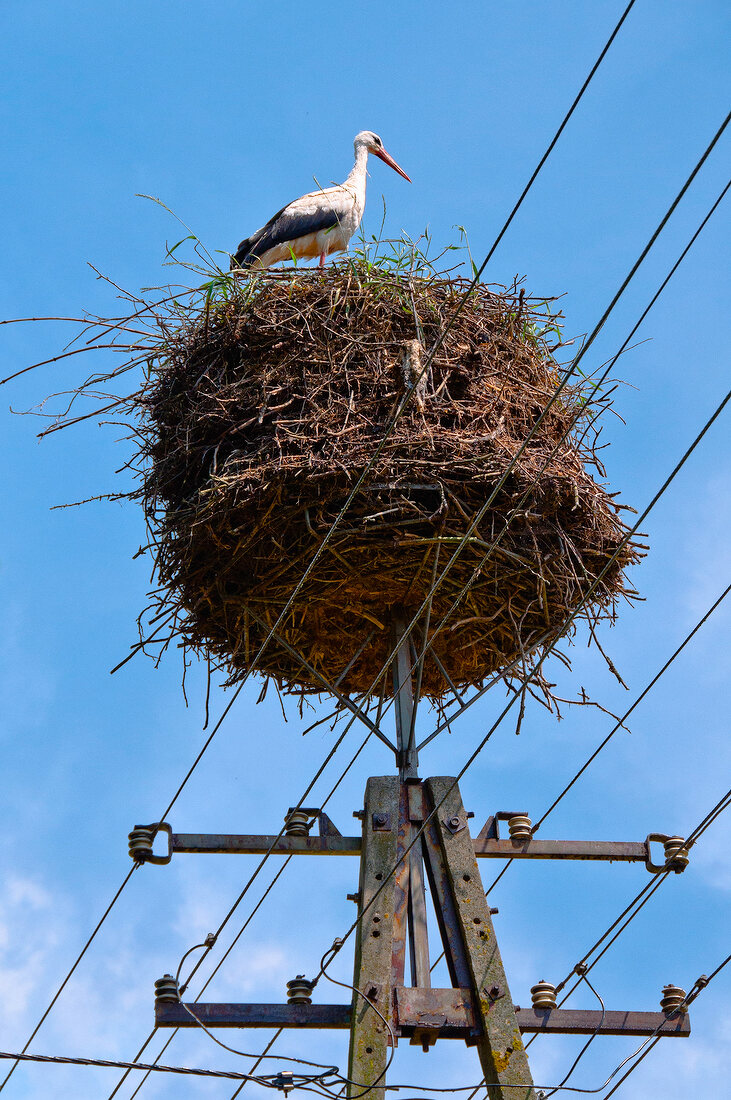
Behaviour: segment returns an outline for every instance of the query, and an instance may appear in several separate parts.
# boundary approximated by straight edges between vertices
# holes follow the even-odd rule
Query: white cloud
[[[702,518],[702,522],[692,524],[686,552],[689,566],[688,584],[685,590],[684,601],[691,616],[696,619],[708,609],[731,579],[731,494],[727,491],[731,478],[731,467],[715,474],[699,493],[696,515]],[[731,611],[727,606],[714,613],[714,623],[723,615],[731,616]]]
[[[0,1020],[5,1033],[16,1034],[19,1020],[24,1017],[37,991],[47,984],[47,965],[58,943],[59,933],[52,920],[54,910],[50,894],[35,880],[11,873],[6,879],[0,906]],[[34,930],[32,936],[25,934],[30,927]]]

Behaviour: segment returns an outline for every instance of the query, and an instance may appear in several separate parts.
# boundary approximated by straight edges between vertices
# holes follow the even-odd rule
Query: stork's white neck
[[[356,147],[355,153],[356,153],[354,165],[346,180],[344,185],[350,188],[354,188],[359,192],[365,192],[367,170],[368,150],[366,146],[359,143]]]

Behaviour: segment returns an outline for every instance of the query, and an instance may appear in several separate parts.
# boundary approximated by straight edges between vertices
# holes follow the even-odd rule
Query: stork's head
[[[386,152],[380,137],[372,131],[365,130],[358,133],[354,140],[354,146],[357,154],[358,147],[363,146],[371,153],[383,161],[409,182],[411,182],[410,178],[400,167],[391,155]]]

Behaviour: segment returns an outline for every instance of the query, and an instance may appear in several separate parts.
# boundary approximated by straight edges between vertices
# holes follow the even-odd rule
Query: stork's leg
[[[319,265],[320,269],[324,268],[325,262],[325,258],[326,254],[327,253],[323,252],[320,254]]]

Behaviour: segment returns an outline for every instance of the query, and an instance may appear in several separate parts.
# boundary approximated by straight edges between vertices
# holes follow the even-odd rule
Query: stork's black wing
[[[232,261],[232,266],[248,267],[260,256],[277,245],[311,234],[335,227],[338,223],[338,215],[333,209],[321,209],[308,213],[288,212],[289,207],[285,207],[272,217],[268,223],[251,236],[240,243]]]

